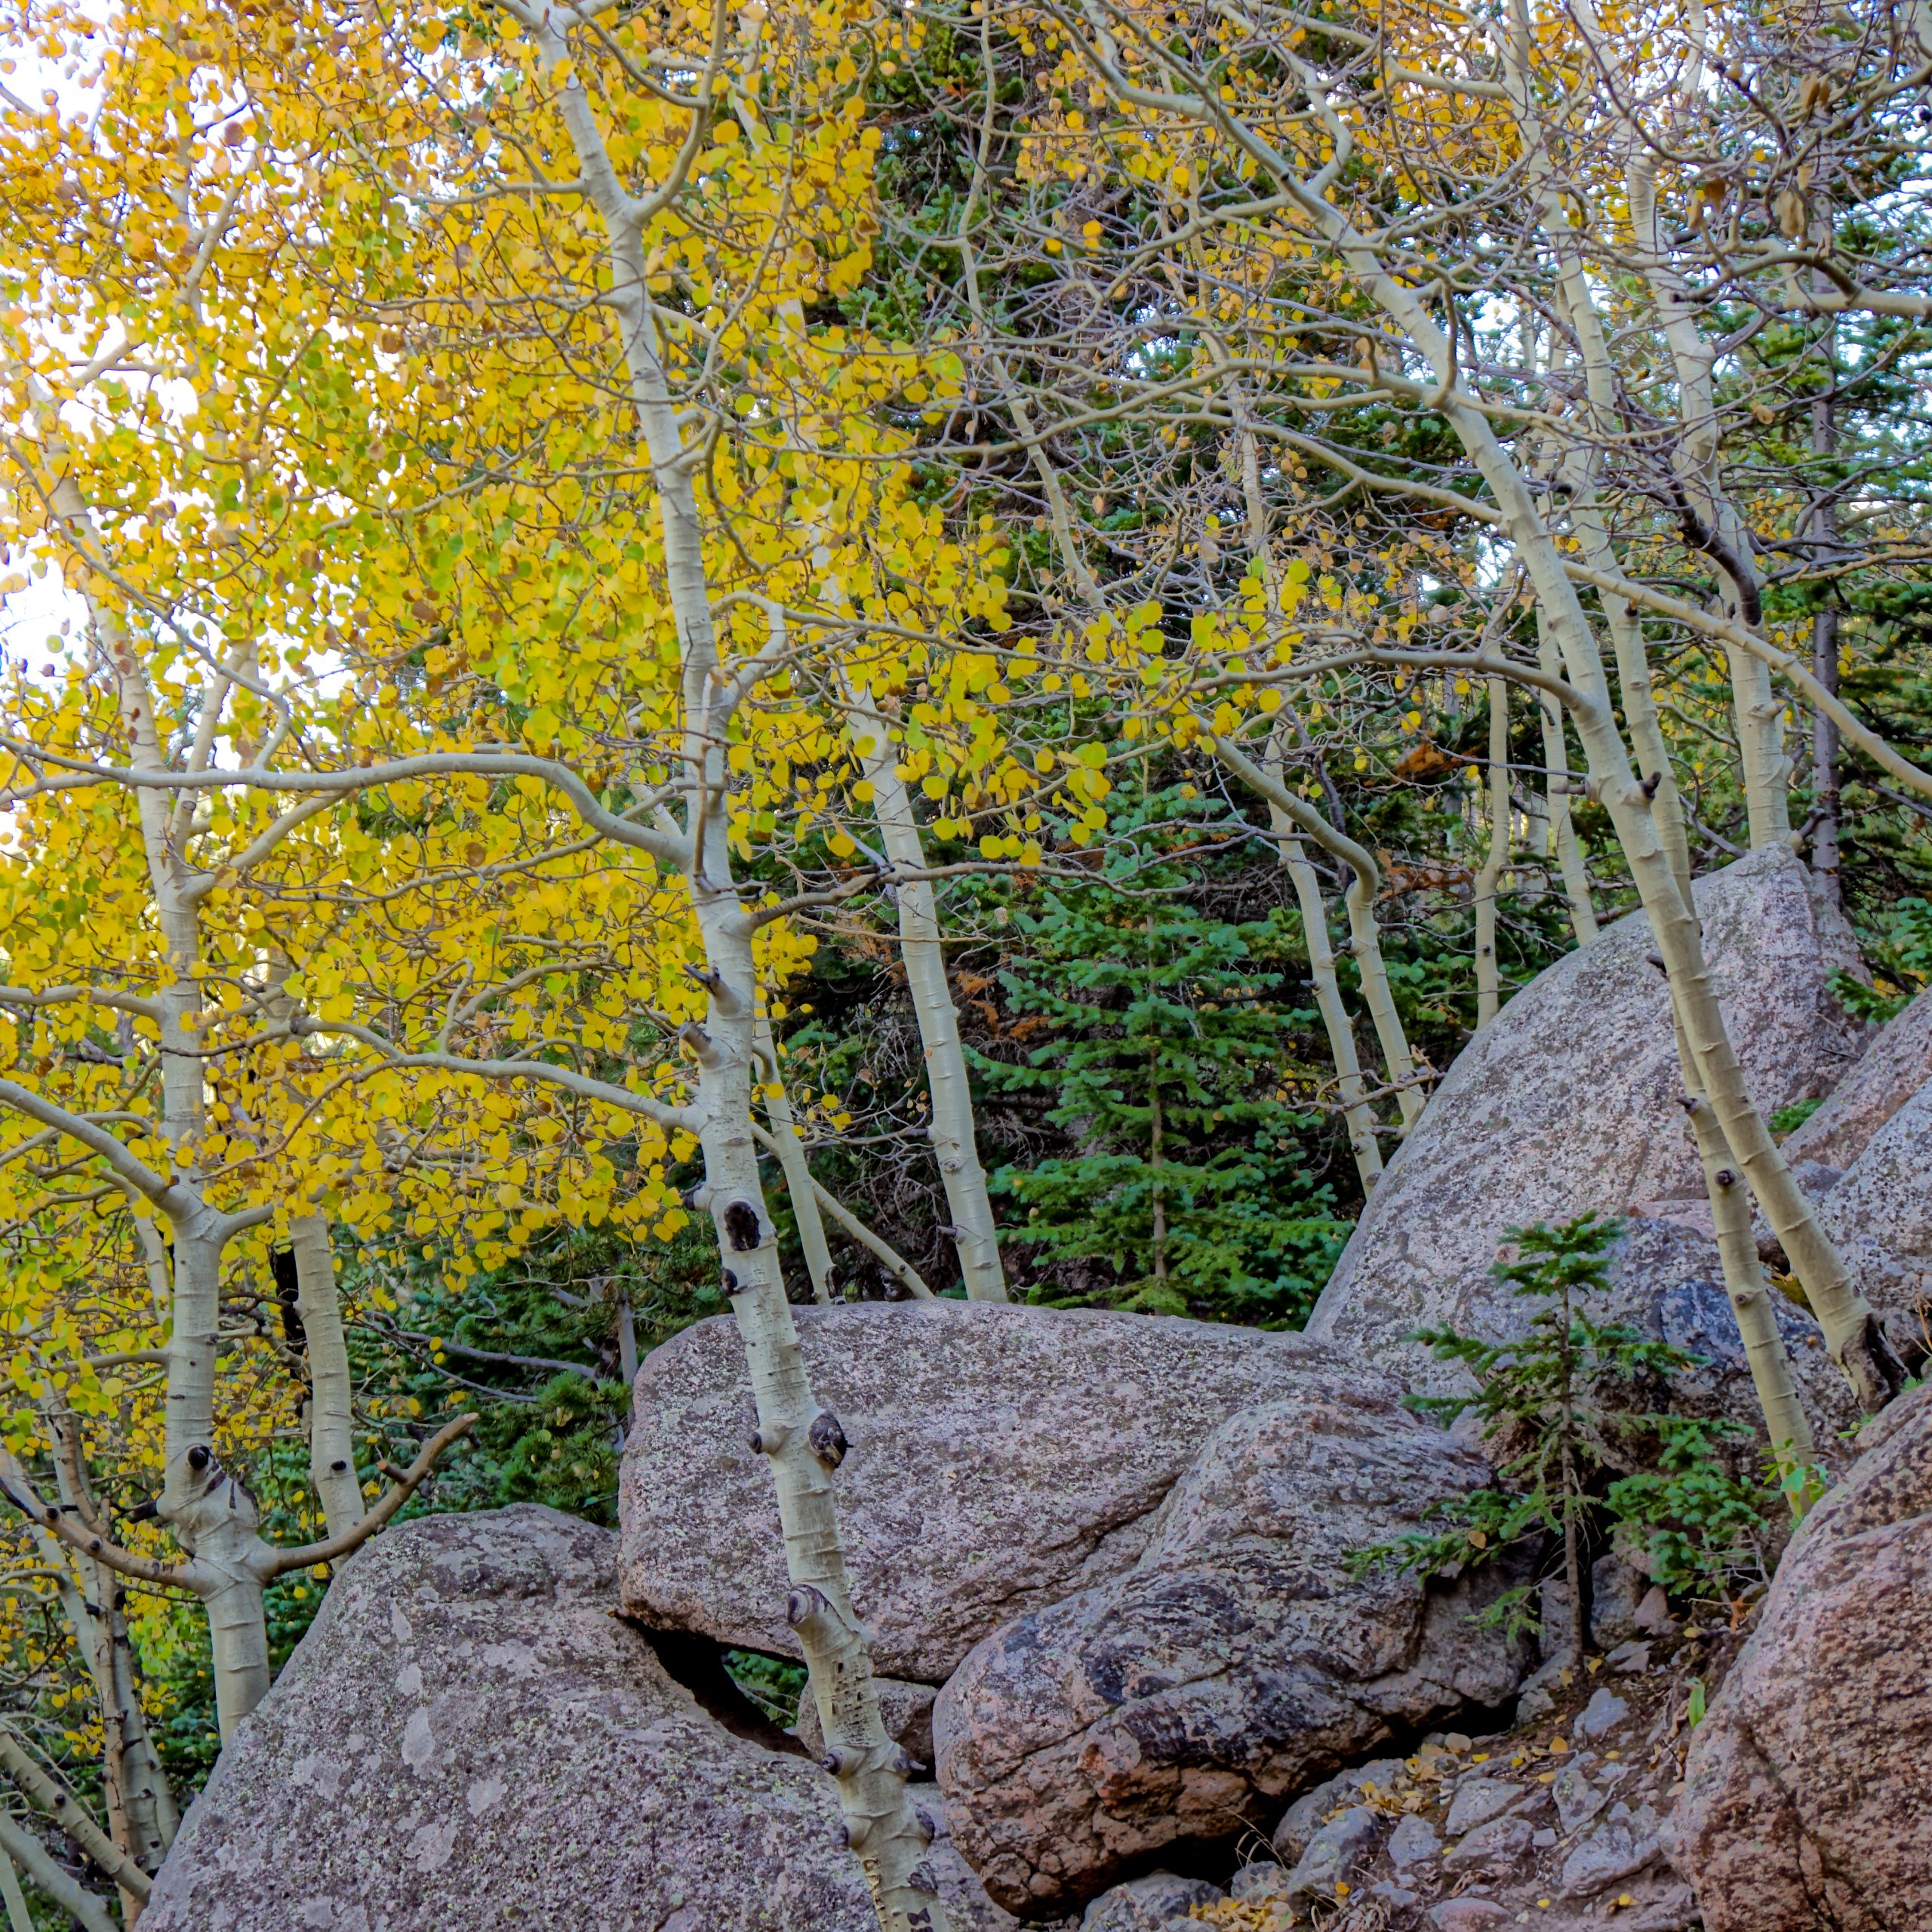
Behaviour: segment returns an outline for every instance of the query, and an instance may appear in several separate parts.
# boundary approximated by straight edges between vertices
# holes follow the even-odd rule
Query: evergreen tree
[[[1409,1406],[1450,1423],[1467,1414],[1480,1418],[1483,1437],[1499,1447],[1498,1487],[1472,1491],[1442,1509],[1443,1529],[1419,1532],[1358,1553],[1358,1562],[1393,1561],[1399,1569],[1432,1574],[1479,1562],[1534,1536],[1558,1554],[1567,1590],[1569,1652],[1579,1662],[1587,1648],[1586,1546],[1603,1527],[1673,1589],[1718,1579],[1758,1553],[1769,1527],[1760,1507],[1767,1494],[1729,1476],[1718,1453],[1721,1438],[1743,1434],[1737,1424],[1667,1414],[1606,1414],[1595,1398],[1604,1383],[1670,1375],[1696,1365],[1698,1358],[1628,1324],[1596,1320],[1589,1303],[1608,1287],[1609,1250],[1621,1226],[1614,1219],[1588,1216],[1561,1224],[1508,1230],[1518,1254],[1491,1271],[1532,1309],[1521,1338],[1499,1343],[1440,1326],[1417,1331],[1438,1359],[1464,1364],[1475,1383],[1468,1395],[1406,1398]],[[1648,1438],[1655,1468],[1611,1483],[1598,1445],[1607,1432],[1620,1433],[1629,1447]],[[1485,1617],[1518,1628],[1537,1626],[1527,1604],[1534,1583],[1500,1596]]]
[[[977,1072],[993,1090],[1047,1100],[1044,1122],[1067,1134],[1077,1152],[995,1174],[993,1186],[1024,1211],[1008,1238],[1057,1260],[1100,1263],[1082,1292],[1034,1291],[1033,1298],[1287,1326],[1303,1319],[1348,1232],[1327,1186],[1306,1169],[1301,1151],[1315,1119],[1285,1103],[1281,1084],[1308,1014],[1283,1004],[1284,976],[1271,962],[1291,958],[1292,932],[1282,914],[1241,923],[1213,917],[1186,897],[1190,875],[1160,831],[1161,821],[1198,808],[1177,790],[1155,795],[1137,815],[1145,837],[1115,851],[1094,885],[1044,892],[1015,912],[1018,960],[999,975],[1016,1037],[1035,1042],[1019,1063],[973,1054]]]

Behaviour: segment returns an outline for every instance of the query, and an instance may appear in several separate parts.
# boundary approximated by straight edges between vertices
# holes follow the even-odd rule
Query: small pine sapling
[[[1754,1491],[1727,1474],[1715,1450],[1721,1438],[1744,1433],[1736,1424],[1668,1414],[1606,1415],[1598,1398],[1606,1382],[1670,1375],[1696,1366],[1698,1358],[1629,1324],[1595,1320],[1587,1303],[1608,1286],[1609,1251],[1621,1225],[1610,1217],[1586,1217],[1570,1222],[1507,1231],[1516,1254],[1491,1272],[1534,1309],[1518,1340],[1493,1343],[1438,1326],[1417,1333],[1440,1360],[1463,1363],[1475,1385],[1466,1395],[1407,1398],[1411,1406],[1448,1423],[1469,1414],[1481,1418],[1483,1438],[1503,1447],[1498,1486],[1470,1493],[1438,1512],[1443,1524],[1356,1553],[1358,1566],[1386,1561],[1404,1572],[1435,1574],[1480,1561],[1533,1534],[1549,1537],[1560,1547],[1567,1590],[1569,1654],[1580,1661],[1588,1647],[1584,1553],[1593,1525],[1604,1519],[1646,1540],[1653,1573],[1680,1586],[1733,1561],[1739,1537],[1760,1534],[1766,1526]],[[1611,1434],[1654,1439],[1658,1469],[1601,1486],[1607,1472],[1598,1446]],[[1503,1595],[1484,1615],[1514,1629],[1536,1627],[1530,1583]]]

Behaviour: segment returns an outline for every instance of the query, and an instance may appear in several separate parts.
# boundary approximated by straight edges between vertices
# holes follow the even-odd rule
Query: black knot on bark
[[[186,1460],[190,1469],[198,1473],[205,1470],[214,1460],[212,1451],[205,1445],[195,1445],[188,1451]]]
[[[1714,1177],[1716,1184],[1721,1189],[1727,1189],[1737,1184],[1738,1177],[1732,1169],[1727,1168],[1718,1170]]]
[[[842,1462],[850,1446],[838,1418],[828,1411],[821,1411],[814,1417],[808,1429],[808,1442],[816,1457],[829,1469],[836,1469]]]
[[[1647,801],[1654,800],[1661,783],[1663,774],[1660,771],[1652,773],[1641,780],[1638,788]]]
[[[815,1586],[801,1584],[789,1593],[786,1606],[786,1621],[794,1629],[800,1628],[823,1611],[826,1600]]]
[[[722,1216],[726,1235],[734,1251],[746,1254],[756,1250],[762,1241],[762,1227],[756,1208],[748,1201],[740,1198],[728,1202]]]
[[[739,1292],[741,1285],[734,1271],[728,1268],[721,1270],[721,1282],[725,1293],[729,1296]]]

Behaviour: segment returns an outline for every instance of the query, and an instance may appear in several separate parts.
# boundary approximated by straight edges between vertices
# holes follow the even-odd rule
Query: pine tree
[[[1517,1254],[1492,1270],[1531,1310],[1520,1338],[1497,1343],[1441,1326],[1416,1332],[1439,1360],[1462,1363],[1475,1385],[1470,1395],[1406,1398],[1409,1406],[1450,1423],[1468,1414],[1480,1419],[1484,1438],[1499,1447],[1498,1487],[1471,1492],[1441,1512],[1445,1526],[1356,1553],[1358,1563],[1390,1561],[1400,1570],[1432,1574],[1478,1562],[1535,1537],[1560,1554],[1570,1626],[1564,1636],[1574,1661],[1586,1652],[1589,1614],[1585,1583],[1586,1546],[1604,1527],[1672,1588],[1689,1588],[1721,1578],[1759,1550],[1768,1527],[1761,1506],[1769,1492],[1730,1477],[1718,1454],[1722,1439],[1745,1433],[1737,1424],[1664,1414],[1636,1415],[1605,1409],[1599,1398],[1606,1383],[1668,1377],[1697,1365],[1698,1358],[1628,1324],[1596,1320],[1589,1304],[1608,1287],[1611,1247],[1621,1228],[1615,1219],[1588,1216],[1561,1224],[1507,1230]],[[1598,1444],[1607,1433],[1620,1435],[1627,1450],[1648,1440],[1656,1468],[1610,1483]],[[1530,1584],[1504,1593],[1485,1618],[1534,1629]]]
[[[1072,1137],[1078,1151],[1025,1169],[1002,1168],[992,1185],[1024,1211],[1008,1238],[1058,1261],[1099,1263],[1115,1279],[1084,1293],[1035,1287],[1030,1298],[1058,1303],[1099,1301],[1133,1309],[1287,1325],[1303,1319],[1348,1232],[1327,1189],[1303,1166],[1300,1150],[1314,1121],[1283,1097],[1283,1074],[1311,1015],[1283,1002],[1284,977],[1269,962],[1291,956],[1291,934],[1281,915],[1241,923],[1216,918],[1183,897],[1189,878],[1179,862],[1161,857],[1161,821],[1198,808],[1177,792],[1155,795],[1139,813],[1137,848],[1117,851],[1094,886],[1050,891],[1015,914],[1019,960],[1000,976],[1017,1035],[1035,1042],[1021,1064],[973,1055],[979,1075],[993,1090],[1049,1099],[1044,1120]]]

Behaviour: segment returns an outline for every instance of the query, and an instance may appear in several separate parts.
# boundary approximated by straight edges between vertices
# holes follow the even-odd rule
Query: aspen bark
[[[1762,630],[1761,595],[1745,522],[1723,487],[1720,469],[1721,435],[1715,395],[1715,348],[1703,338],[1687,291],[1669,254],[1657,208],[1654,147],[1626,113],[1629,134],[1626,182],[1630,220],[1647,287],[1675,367],[1679,400],[1679,437],[1673,460],[1688,516],[1702,531],[1690,539],[1717,566],[1725,583],[1726,614],[1755,632]],[[1752,846],[1789,839],[1789,760],[1783,749],[1783,706],[1773,692],[1768,666],[1739,648],[1726,647]],[[1595,40],[1595,23],[1587,3],[1578,15],[1587,36]],[[1686,95],[1695,94],[1695,66],[1683,82]]]
[[[150,1881],[127,1850],[100,1828],[64,1782],[48,1774],[32,1759],[8,1724],[0,1724],[0,1766],[32,1803],[48,1816],[76,1847],[119,1886],[137,1912],[149,1896]]]
[[[931,1109],[928,1134],[937,1159],[952,1222],[952,1232],[968,1299],[1001,1302],[1008,1299],[986,1178],[978,1158],[972,1101],[951,986],[946,975],[933,888],[923,877],[924,857],[906,786],[900,776],[888,721],[855,682],[848,685],[854,744],[874,793],[874,811],[885,855],[895,869],[901,955],[923,1047]]]
[[[1552,854],[1557,861],[1571,914],[1573,934],[1578,946],[1587,945],[1598,932],[1587,872],[1573,821],[1569,787],[1568,753],[1564,721],[1560,703],[1545,692],[1536,695],[1543,750],[1546,774],[1544,797]],[[1553,641],[1548,638],[1539,613],[1538,620],[1540,666],[1549,675],[1561,673],[1561,655]]]
[[[4,1904],[9,1932],[37,1932],[20,1884],[16,1866],[4,1845],[0,1845],[0,1904]]]
[[[699,454],[686,448],[663,362],[635,205],[615,172],[582,81],[570,69],[568,46],[552,17],[512,2],[512,9],[559,83],[559,101],[590,202],[603,223],[630,400],[652,465],[668,589],[680,638],[690,896],[706,958],[707,1022],[688,1038],[700,1068],[696,1110],[707,1196],[739,1331],[746,1343],[761,1447],[771,1464],[792,1589],[786,1611],[805,1656],[850,1844],[858,1856],[884,1932],[946,1932],[947,1916],[922,1867],[932,1829],[914,1813],[904,1789],[909,1761],[886,1737],[873,1687],[866,1640],[851,1606],[829,1477],[844,1448],[835,1419],[821,1414],[809,1386],[762,1195],[751,1111],[756,978],[751,923],[731,876],[724,737],[729,724],[731,685],[718,652],[692,467]]]
[[[1680,1024],[1674,1027],[1687,1090],[1684,1102],[1704,1175],[1727,1296],[1734,1311],[1773,1453],[1795,1514],[1802,1515],[1813,1497],[1805,1474],[1816,1462],[1816,1447],[1808,1417],[1798,1396],[1755,1244],[1749,1205],[1714,1111],[1697,1082],[1696,1066]]]
[[[811,1391],[783,1279],[750,1129],[753,967],[749,927],[732,894],[706,892],[697,905],[714,980],[706,1027],[688,1033],[700,1067],[697,1104],[707,1204],[717,1231],[725,1287],[746,1352],[757,1419],[756,1447],[769,1460],[780,1506],[791,1592],[786,1612],[802,1647],[827,1749],[821,1763],[838,1783],[848,1842],[860,1858],[884,1927],[922,1929],[945,1922],[919,1869],[931,1832],[913,1813],[904,1789],[910,1760],[886,1735],[872,1687],[867,1641],[854,1609],[838,1531],[832,1476],[847,1447],[837,1420],[821,1409]]]
[[[1500,1003],[1497,928],[1497,897],[1508,855],[1511,819],[1508,686],[1500,676],[1488,678],[1488,845],[1475,884],[1475,964],[1478,1004],[1476,1026],[1478,1032],[1495,1020]]]
[[[1841,907],[1839,736],[1835,721],[1823,709],[1814,709],[1811,737],[1813,812],[1810,862],[1821,894],[1834,911]],[[1839,680],[1838,611],[1833,601],[1836,588],[1828,583],[1813,620],[1812,667],[1814,677],[1827,692],[1836,695]],[[1833,555],[1837,523],[1829,490],[1820,490],[1813,504],[1809,519],[1814,567]],[[1822,397],[1811,405],[1810,444],[1814,457],[1829,457],[1836,441],[1831,402]]]
[[[340,1534],[362,1520],[363,1499],[355,1466],[352,1377],[335,1273],[334,1251],[328,1218],[318,1212],[291,1217],[289,1229],[310,1380],[309,1459],[311,1483],[321,1504],[329,1534]]]
[[[1380,881],[1380,869],[1371,855],[1249,758],[1233,742],[1217,734],[1209,739],[1218,758],[1277,812],[1346,865],[1352,875],[1344,898],[1351,934],[1350,944],[1391,1088],[1395,1090],[1404,1133],[1414,1125],[1426,1105],[1420,1069],[1409,1049],[1388,980],[1373,906]]]
[[[134,1684],[133,1655],[125,1614],[125,1590],[122,1578],[104,1563],[61,1543],[36,1521],[29,1527],[42,1561],[54,1574],[63,1610],[94,1681],[103,1736],[103,1785],[111,1837],[147,1872],[155,1869],[173,1840],[178,1820],[168,1782],[152,1743]],[[101,1528],[97,1506],[88,1473],[80,1419],[69,1410],[56,1408],[48,1414],[59,1490],[66,1512],[92,1532]],[[140,1901],[124,1897],[124,1916]]]
[[[1351,1021],[1341,998],[1318,874],[1309,861],[1291,820],[1270,801],[1269,811],[1281,863],[1294,886],[1307,946],[1313,991],[1337,1070],[1337,1086],[1351,1152],[1365,1196],[1371,1192],[1383,1169],[1373,1108],[1367,1103]]]
[[[73,1879],[51,1855],[37,1837],[4,1811],[0,1811],[0,1857],[11,1867],[25,1872],[29,1879],[85,1932],[119,1932],[106,1902]]]
[[[1501,528],[1551,620],[1574,690],[1567,699],[1589,760],[1594,789],[1610,814],[1672,982],[1696,1063],[1728,1143],[1791,1260],[1837,1360],[1868,1411],[1876,1411],[1898,1391],[1903,1373],[1876,1321],[1780,1155],[1746,1089],[1706,968],[1695,922],[1681,893],[1651,811],[1651,797],[1635,779],[1615,724],[1598,645],[1558,547],[1519,467],[1499,440],[1488,417],[1457,389],[1455,352],[1416,289],[1388,272],[1374,243],[1251,131],[1246,137],[1251,152],[1265,152],[1270,174],[1340,253],[1364,291],[1421,348],[1444,392],[1441,411],[1489,486]],[[1347,136],[1315,77],[1305,69],[1314,107],[1339,142]]]
[[[1503,510],[1503,527],[1550,614],[1578,700],[1572,705],[1598,791],[1613,820],[1669,975],[1696,1068],[1728,1143],[1791,1261],[1837,1360],[1868,1410],[1875,1411],[1896,1393],[1903,1375],[1878,1324],[1789,1171],[1748,1092],[1712,985],[1697,928],[1651,812],[1651,801],[1632,776],[1611,712],[1601,660],[1577,596],[1521,475],[1480,411],[1452,402],[1447,413]],[[1402,318],[1433,332],[1432,325],[1385,279],[1386,303],[1410,312]]]
[[[767,1075],[763,1094],[774,1146],[786,1182],[815,1300],[823,1303],[832,1300],[833,1267],[816,1191],[785,1088],[768,1018],[761,1014],[755,1025],[755,1049]]]
[[[273,1555],[255,1534],[259,1523],[253,1500],[238,1482],[205,1480],[214,1463],[214,1397],[217,1358],[220,1266],[231,1226],[200,1195],[197,1149],[206,1127],[200,1036],[201,900],[192,889],[173,819],[178,804],[158,786],[136,787],[137,817],[163,947],[165,977],[157,993],[164,1134],[173,1150],[180,1209],[169,1214],[175,1239],[165,1411],[163,1485],[158,1510],[185,1548],[199,1558],[205,1549],[221,1552],[211,1571],[221,1604],[206,1596],[223,1737],[267,1689],[267,1642],[260,1583]],[[125,628],[103,604],[87,598],[92,628],[112,675],[132,765],[162,771],[168,762],[143,665]],[[70,478],[57,490],[54,506],[85,555],[97,557],[101,548],[86,505]]]

